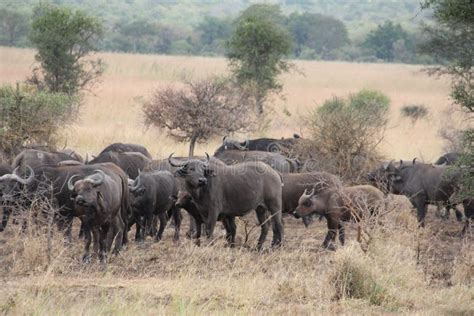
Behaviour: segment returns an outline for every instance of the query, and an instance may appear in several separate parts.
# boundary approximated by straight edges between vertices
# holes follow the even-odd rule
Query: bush
[[[216,77],[211,77],[196,81],[185,81],[185,87],[181,88],[169,87],[157,90],[152,97],[143,104],[143,109],[145,124],[167,129],[169,136],[180,142],[190,141],[189,156],[194,156],[195,142],[204,142],[213,136],[232,133],[238,131],[250,131],[254,123],[253,119],[252,104],[250,96],[246,91],[239,88],[229,79]]]
[[[77,98],[61,93],[51,93],[38,91],[30,87],[17,85],[16,89],[10,86],[6,86],[0,87],[0,148],[6,153],[11,156],[15,155],[24,146],[30,144],[37,144],[49,146],[54,146],[57,140],[56,136],[59,129],[74,121],[76,111],[79,105]]]
[[[413,124],[418,120],[422,118],[425,118],[428,114],[428,109],[423,105],[419,105],[415,104],[413,105],[404,105],[400,110],[402,116],[411,119]]]
[[[363,90],[358,93],[350,96],[346,99],[335,97],[324,102],[322,106],[316,109],[311,113],[310,126],[314,143],[314,148],[318,148],[320,159],[330,162],[325,171],[338,174],[344,178],[358,181],[359,176],[376,161],[379,159],[376,148],[382,140],[388,119],[389,107],[389,98],[380,92],[371,90]]]

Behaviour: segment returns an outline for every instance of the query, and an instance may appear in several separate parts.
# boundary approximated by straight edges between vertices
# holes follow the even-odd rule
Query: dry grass
[[[397,210],[383,219],[384,225],[372,230],[373,238],[365,252],[355,240],[357,234],[355,224],[348,225],[348,244],[334,252],[322,250],[319,246],[326,232],[325,222],[316,222],[307,230],[301,222],[291,218],[285,218],[286,242],[282,249],[259,253],[244,247],[226,248],[223,233],[218,232],[214,242],[196,248],[188,239],[175,246],[172,241],[173,229],[167,229],[161,243],[155,243],[150,240],[140,245],[132,243],[117,257],[112,257],[107,267],[100,266],[97,261],[87,265],[81,264],[82,242],[75,239],[72,245],[65,244],[61,234],[55,231],[51,244],[51,261],[47,255],[47,233],[32,229],[22,233],[20,225],[10,225],[0,236],[0,272],[4,285],[0,290],[0,312],[8,314],[81,314],[87,315],[106,314],[267,314],[362,313],[366,314],[399,313],[434,314],[445,313],[470,314],[474,311],[473,298],[472,235],[462,241],[456,233],[460,231],[460,224],[454,221],[442,222],[430,212],[428,218],[429,226],[420,238],[416,232],[416,219],[401,201],[396,200]],[[251,245],[256,244],[257,232],[250,237]],[[239,224],[238,238],[243,238],[242,224]],[[252,213],[247,220],[257,222]]]
[[[142,245],[131,243],[119,257],[112,257],[106,269],[96,262],[88,266],[81,263],[82,243],[76,237],[71,245],[65,245],[61,234],[56,231],[51,242],[51,259],[47,255],[47,235],[43,232],[21,232],[20,225],[9,225],[6,231],[0,234],[0,276],[4,285],[0,288],[0,313],[9,314],[203,314],[383,314],[390,313],[470,315],[474,313],[473,266],[472,234],[462,241],[458,234],[462,226],[453,219],[445,223],[434,216],[434,210],[429,211],[426,230],[418,231],[415,217],[409,209],[406,199],[396,198],[393,202],[398,209],[388,215],[383,226],[371,231],[372,241],[364,252],[356,242],[355,224],[349,224],[347,230],[348,244],[334,253],[319,248],[326,232],[326,222],[316,222],[308,229],[292,218],[285,218],[285,245],[281,250],[258,253],[244,247],[226,248],[221,233],[213,244],[197,247],[184,238],[178,246],[172,243],[172,229],[167,229],[160,244],[149,241]],[[275,100],[274,120],[266,135],[278,137],[300,132],[299,118],[310,108],[333,95],[345,95],[363,88],[380,89],[392,99],[392,117],[383,150],[387,156],[409,158],[416,156],[431,161],[442,152],[442,145],[437,136],[437,128],[443,118],[441,114],[448,104],[449,84],[445,81],[439,81],[426,77],[417,66],[361,64],[298,61],[297,65],[306,75],[290,74],[284,77],[284,100]],[[176,144],[158,130],[143,130],[136,98],[145,95],[160,84],[175,84],[183,73],[197,77],[226,71],[225,60],[213,58],[128,55],[127,54],[101,54],[109,66],[96,95],[87,97],[80,120],[65,136],[69,147],[78,148],[81,153],[95,153],[112,141],[138,142],[147,146],[155,157],[162,157],[173,151],[186,154],[186,145]],[[7,84],[22,80],[30,73],[34,51],[0,48],[0,81]],[[400,107],[408,103],[423,103],[430,109],[430,118],[414,125],[399,118]],[[212,151],[218,145],[216,141],[198,146],[197,152]],[[238,238],[243,238],[242,223],[238,222]],[[256,245],[256,236],[252,235],[249,242]],[[292,116],[283,115],[283,109],[289,110]]]
[[[421,72],[421,67],[401,64],[361,64],[340,62],[295,61],[296,66],[303,74],[296,72],[283,76],[284,89],[282,93],[283,99],[275,98],[274,103],[273,121],[265,135],[277,137],[290,136],[295,132],[305,133],[305,127],[301,125],[301,118],[308,110],[334,95],[345,96],[365,88],[380,90],[389,96],[392,102],[390,128],[386,135],[386,140],[382,145],[382,150],[388,157],[409,159],[415,156],[427,160],[435,160],[442,152],[442,141],[437,135],[438,129],[446,118],[444,111],[449,105],[449,83],[445,80],[434,79]],[[165,136],[165,132],[153,129],[144,131],[138,98],[149,95],[154,88],[167,84],[176,84],[183,75],[190,77],[200,77],[227,71],[225,58],[186,57],[101,53],[100,57],[109,65],[101,84],[94,90],[95,96],[88,96],[84,105],[80,119],[73,129],[64,135],[69,147],[77,148],[81,153],[96,153],[107,144],[114,141],[127,141],[141,143],[148,147],[156,157],[165,157],[171,149],[179,154],[185,154],[187,145],[176,144]],[[30,73],[34,54],[33,50],[7,48],[0,48],[0,83],[12,83],[23,80]],[[431,114],[429,119],[420,121],[414,125],[400,117],[400,108],[405,104],[425,104]],[[198,145],[197,153],[212,152],[217,147],[220,137],[210,143]]]

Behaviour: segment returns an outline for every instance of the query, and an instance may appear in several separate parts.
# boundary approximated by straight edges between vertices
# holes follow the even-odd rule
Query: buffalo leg
[[[218,215],[216,211],[209,211],[209,216],[207,219],[206,227],[207,237],[208,239],[212,239],[215,227],[217,221]]]
[[[335,250],[335,244],[334,246],[336,235],[340,225],[339,220],[336,220],[331,218],[327,218],[327,222],[328,230],[327,234],[323,242],[323,247],[329,250]]]
[[[186,237],[192,239],[196,232],[196,221],[193,216],[190,215],[189,218],[190,219],[189,224],[189,228],[187,232],[186,233]]]
[[[160,220],[160,224],[159,229],[156,235],[155,240],[156,242],[160,241],[168,220],[166,212],[163,212],[158,215]]]
[[[339,240],[342,246],[343,245],[345,244],[345,230],[343,225],[341,224],[339,224],[339,229],[338,227],[339,233]]]
[[[172,213],[175,224],[175,233],[173,239],[173,241],[177,242],[179,241],[180,229],[181,222],[182,218],[181,211],[180,209],[174,206],[172,208]]]
[[[0,232],[1,232],[6,228],[11,212],[12,212],[10,207],[4,207],[3,210],[2,222],[0,228]]]
[[[279,247],[281,244],[283,240],[284,231],[282,221],[281,203],[281,199],[277,200],[279,201],[276,201],[268,203],[268,210],[270,211],[273,231],[273,234],[272,247]]]
[[[194,220],[196,225],[195,229],[196,227],[195,235],[193,236],[194,238],[194,243],[198,246],[200,246],[200,239],[202,231],[203,222],[202,219],[198,218],[194,218]]]
[[[267,220],[267,216],[266,210],[262,209],[258,209],[257,212],[257,217],[259,224],[261,227],[261,232],[257,245],[257,250],[261,250],[265,241],[266,240],[269,229],[269,223]]]
[[[235,217],[231,216],[227,217],[224,217],[223,224],[226,230],[226,240],[229,246],[232,248],[235,246],[236,224],[235,226]]]
[[[109,226],[107,223],[106,225],[102,225],[100,228],[99,243],[99,259],[101,263],[106,264],[107,262],[107,256],[108,244],[109,244],[107,239],[108,239]]]
[[[84,263],[90,263],[91,259],[90,250],[90,246],[92,239],[91,232],[91,228],[88,226],[90,225],[83,225],[84,227],[84,252],[83,257],[82,259]]]
[[[410,200],[417,210],[417,216],[418,222],[420,227],[424,227],[425,225],[426,208],[427,208],[426,202],[426,198],[422,196],[418,196]]]

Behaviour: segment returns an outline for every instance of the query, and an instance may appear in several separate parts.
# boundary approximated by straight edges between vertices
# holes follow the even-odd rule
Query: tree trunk
[[[192,136],[190,141],[189,152],[189,157],[195,156],[194,155],[195,144],[197,139],[197,137],[196,136]]]

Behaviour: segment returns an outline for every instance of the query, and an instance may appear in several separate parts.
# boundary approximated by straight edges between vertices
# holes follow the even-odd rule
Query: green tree
[[[349,43],[348,32],[343,22],[335,18],[319,14],[309,13],[297,14],[299,13],[292,13],[288,19],[288,28],[292,35],[294,43],[294,55],[299,57],[304,47],[311,48],[316,53],[324,58],[327,53],[343,46]]]
[[[402,28],[400,24],[395,24],[391,21],[386,21],[383,25],[379,25],[376,30],[371,30],[364,41],[363,46],[372,50],[377,58],[387,61],[393,61],[397,50],[400,50],[400,46],[403,45],[404,49],[412,49],[413,45],[411,43],[407,32]]]
[[[276,23],[274,18],[265,17],[263,14],[258,14],[250,8],[245,10],[238,19],[235,31],[227,44],[227,57],[229,61],[231,69],[239,84],[251,87],[254,91],[254,96],[257,109],[259,114],[263,114],[264,110],[264,103],[269,92],[281,90],[281,85],[277,79],[278,75],[289,70],[290,64],[284,59],[291,53],[291,39],[289,35],[280,25]]]
[[[429,74],[442,75],[448,75],[452,83],[451,97],[454,103],[467,113],[467,119],[472,121],[474,112],[474,74],[473,70],[474,58],[474,1],[447,0],[428,0],[421,4],[423,8],[433,8],[436,25],[432,26],[425,26],[424,30],[430,39],[420,47],[422,51],[431,55],[442,65],[427,68]],[[462,170],[462,190],[461,195],[465,197],[474,197],[474,129],[470,128],[464,132],[463,140],[464,148],[459,164]]]
[[[37,7],[30,35],[30,39],[37,49],[36,59],[40,64],[40,68],[35,70],[32,81],[40,87],[45,87],[52,92],[61,92],[73,95],[82,89],[87,89],[104,72],[104,65],[101,60],[88,58],[91,53],[97,50],[96,44],[103,32],[101,23],[95,18],[82,11],[70,9],[66,7],[57,7],[48,5]]]
[[[18,85],[16,88],[6,85],[0,88],[0,146],[8,155],[13,156],[25,145],[29,144],[55,145],[57,140],[57,133],[61,128],[74,121],[77,116],[75,114],[78,108],[78,101],[77,97],[68,95],[63,93],[55,93],[43,91],[39,91],[29,86],[22,86]]]
[[[6,8],[0,8],[0,45],[15,46],[25,44],[29,26],[29,17],[27,14],[20,11],[16,11]]]

